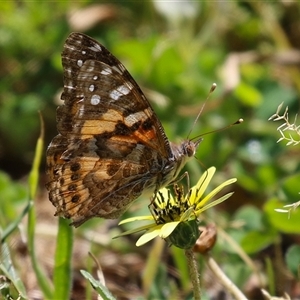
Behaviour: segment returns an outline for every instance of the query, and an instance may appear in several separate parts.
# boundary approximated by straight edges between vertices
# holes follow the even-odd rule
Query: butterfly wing
[[[59,133],[48,147],[47,154],[47,171],[49,178],[47,186],[51,202],[56,206],[58,215],[72,219],[75,226],[79,225],[95,215],[106,218],[116,218],[124,212],[130,203],[140,195],[146,188],[155,189],[156,177],[160,172],[164,165],[173,155],[168,141],[161,124],[141,90],[124,66],[106,49],[96,41],[80,33],[72,33],[66,41],[62,55],[62,59],[64,71],[64,90],[61,98],[65,103],[57,109],[57,126]]]

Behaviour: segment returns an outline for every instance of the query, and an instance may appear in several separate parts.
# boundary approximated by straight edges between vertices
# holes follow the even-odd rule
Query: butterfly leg
[[[187,186],[189,191],[190,187],[190,183],[189,174],[187,171],[183,173],[180,177],[175,179],[168,184],[169,185],[171,185],[177,183],[186,177],[187,179]]]

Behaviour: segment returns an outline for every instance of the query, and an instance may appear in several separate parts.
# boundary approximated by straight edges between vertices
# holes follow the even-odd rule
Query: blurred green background
[[[197,114],[204,109],[190,136],[194,137],[224,127],[240,118],[244,118],[244,123],[229,129],[205,135],[194,160],[187,167],[193,185],[205,169],[214,165],[217,169],[216,184],[232,177],[237,177],[237,183],[233,188],[235,194],[218,209],[208,215],[258,264],[260,270],[266,277],[265,288],[277,295],[287,292],[293,297],[300,296],[297,269],[299,263],[288,254],[299,255],[300,214],[297,210],[290,215],[277,213],[274,209],[300,200],[299,145],[287,146],[285,141],[277,143],[280,133],[276,130],[283,122],[267,121],[276,111],[280,103],[284,102],[282,110],[289,107],[289,119],[292,124],[299,109],[300,73],[300,5],[298,1],[114,1],[54,1],[9,1],[0,3],[1,18],[0,23],[0,199],[0,225],[5,228],[18,214],[26,193],[26,179],[32,164],[36,142],[40,129],[39,110],[45,120],[45,145],[56,135],[55,111],[63,88],[61,59],[60,55],[66,38],[70,32],[75,31],[86,33],[103,44],[124,64],[143,90],[161,121],[170,140],[179,141],[187,138]],[[257,284],[254,289],[250,283],[253,273],[235,251],[225,246],[225,240],[220,238],[214,250],[215,257],[238,286],[247,290],[249,299],[261,299]],[[41,168],[40,193],[38,205],[41,209],[40,216],[47,215],[51,223],[55,222],[54,209],[48,201],[45,187],[44,163]],[[89,230],[94,226],[102,226],[105,221],[93,220],[86,226]],[[217,83],[217,89],[203,106],[213,82]],[[142,249],[132,248],[129,252],[139,252],[145,260],[146,254]],[[300,139],[296,132],[295,139]]]

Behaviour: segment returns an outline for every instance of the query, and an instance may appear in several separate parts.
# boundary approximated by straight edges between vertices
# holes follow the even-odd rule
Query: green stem
[[[71,290],[72,282],[72,261],[73,239],[73,228],[69,225],[69,221],[59,217],[59,226],[58,230],[56,247],[55,258],[55,264],[53,273],[54,289],[54,294],[53,299],[70,299]]]
[[[200,280],[200,276],[197,263],[195,258],[194,253],[192,249],[187,249],[186,248],[185,253],[188,263],[189,269],[191,281],[192,281],[194,297],[195,300],[201,300],[201,293]]]

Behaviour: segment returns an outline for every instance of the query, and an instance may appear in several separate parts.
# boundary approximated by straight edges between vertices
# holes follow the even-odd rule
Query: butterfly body
[[[185,164],[187,160],[193,157],[200,141],[185,141],[178,145],[169,142],[161,124],[141,90],[124,66],[105,48],[96,41],[80,33],[72,33],[66,41],[62,55],[62,59],[64,70],[64,90],[61,98],[65,103],[57,109],[57,128],[59,133],[50,144],[47,151],[47,172],[49,180],[46,186],[49,192],[49,199],[57,209],[56,215],[73,219],[73,226],[79,226],[91,217],[118,218],[130,205],[136,198],[145,193],[152,193],[173,182]]]

